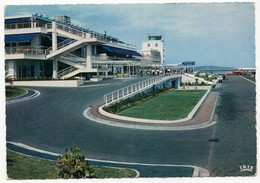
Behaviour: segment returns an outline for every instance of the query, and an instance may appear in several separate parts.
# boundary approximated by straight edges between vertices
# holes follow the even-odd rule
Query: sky
[[[7,6],[5,10],[5,16],[24,15],[35,13],[47,15],[51,18],[55,15],[66,15],[71,17],[71,23],[103,33],[106,31],[108,35],[112,35],[117,37],[121,40],[134,45],[141,50],[141,42],[147,40],[147,35],[163,35],[165,54],[165,63],[170,64],[179,63],[185,61],[195,61],[197,66],[205,66],[250,67],[255,67],[255,17],[254,13],[255,9],[253,3],[248,2],[246,3],[178,3],[156,4],[103,4],[99,5],[91,4],[69,5],[31,5]]]

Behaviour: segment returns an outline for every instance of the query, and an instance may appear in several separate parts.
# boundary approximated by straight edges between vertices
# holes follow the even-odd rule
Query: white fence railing
[[[128,48],[136,49],[136,47],[130,44],[122,42],[112,40],[112,38],[103,34],[97,33],[92,31],[78,30],[72,27],[60,24],[57,23],[57,29],[70,33],[83,38],[96,38],[97,40],[104,41],[108,43],[110,43],[114,44]],[[52,24],[48,24],[46,25],[47,29],[51,29],[52,28]]]
[[[78,68],[71,66],[68,67],[58,72],[57,75],[58,78],[61,78],[67,74],[68,74],[77,70],[78,70]]]
[[[67,39],[57,44],[57,50],[61,49],[62,48],[75,42],[77,41],[73,39]],[[45,50],[45,55],[47,55],[51,53],[52,53],[52,47],[50,47]]]
[[[117,90],[109,93],[105,95],[104,96],[103,98],[105,102],[105,105],[107,105],[111,103],[115,102],[125,97],[134,93],[136,93],[144,88],[152,85],[160,81],[166,77],[168,77],[165,75],[162,75],[158,76],[151,78],[148,79],[131,85]]]

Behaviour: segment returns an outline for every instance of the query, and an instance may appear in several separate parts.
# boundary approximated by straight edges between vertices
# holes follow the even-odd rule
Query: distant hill
[[[228,67],[214,66],[197,66],[196,65],[195,70],[206,71],[226,71],[235,70],[238,68],[234,67]]]

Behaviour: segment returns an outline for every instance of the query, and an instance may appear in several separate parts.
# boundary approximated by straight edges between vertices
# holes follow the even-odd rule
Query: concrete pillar
[[[32,19],[31,22],[31,28],[34,28],[34,23]]]
[[[107,79],[108,76],[108,65],[107,63],[105,69],[106,67],[105,75]]]
[[[52,51],[56,51],[57,49],[57,33],[56,28],[57,26],[56,22],[52,22]]]
[[[40,61],[36,61],[35,68],[35,77],[39,78],[40,76]]]
[[[131,75],[130,64],[129,66],[128,64],[128,73],[130,77]]]
[[[57,59],[54,59],[53,62],[53,79],[57,79],[58,68],[58,64]]]
[[[9,61],[8,63],[9,67],[8,65],[9,69],[9,74],[7,74],[13,78],[13,79],[17,79],[16,68],[16,61]]]
[[[86,52],[86,63],[87,69],[92,69],[92,45],[91,44],[87,44],[86,47],[87,47]]]

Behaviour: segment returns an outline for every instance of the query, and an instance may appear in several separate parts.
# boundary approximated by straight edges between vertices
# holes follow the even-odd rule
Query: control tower
[[[165,63],[164,58],[164,50],[163,46],[164,40],[162,40],[162,36],[160,35],[148,35],[148,41],[142,42],[142,51],[150,51],[155,50],[160,52],[160,58],[161,64],[164,64]]]

